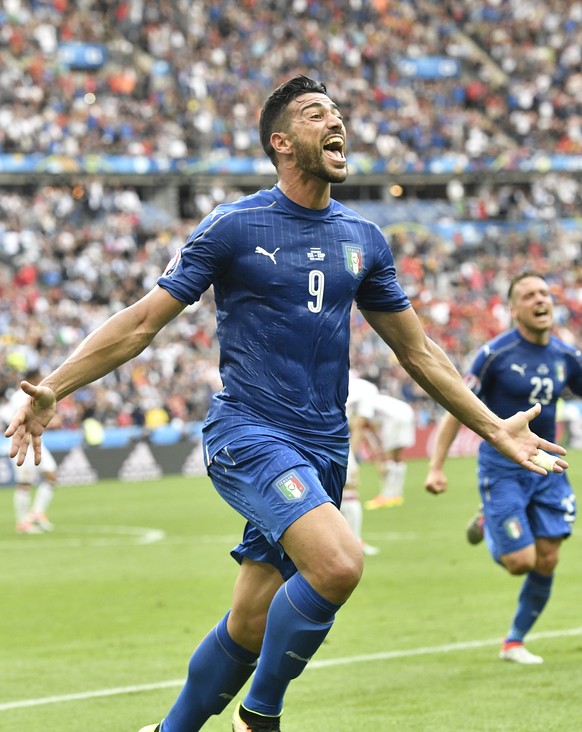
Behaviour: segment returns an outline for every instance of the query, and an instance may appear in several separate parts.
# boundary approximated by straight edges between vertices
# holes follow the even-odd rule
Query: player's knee
[[[538,555],[536,563],[534,568],[537,573],[548,576],[553,574],[558,564],[559,558],[558,551],[543,555]]]
[[[518,576],[526,574],[535,568],[535,558],[531,558],[524,556],[505,555],[501,559],[504,566],[510,574]]]
[[[320,587],[315,587],[322,595],[331,601],[340,604],[346,601],[358,584],[363,573],[363,553],[359,550],[351,552],[345,551],[339,552],[332,558],[328,557],[324,567],[320,568],[316,583]]]

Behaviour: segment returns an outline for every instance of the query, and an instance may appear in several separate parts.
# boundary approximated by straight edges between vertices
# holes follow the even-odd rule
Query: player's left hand
[[[568,463],[562,458],[566,453],[566,449],[557,444],[541,438],[530,430],[529,423],[541,412],[541,405],[538,403],[525,412],[519,412],[507,419],[503,420],[503,428],[490,443],[500,452],[513,461],[525,468],[538,474],[545,475],[549,472],[561,473],[568,468]],[[549,471],[551,461],[541,453],[545,451],[558,454],[549,457],[555,458]],[[546,465],[548,469],[541,466]]]

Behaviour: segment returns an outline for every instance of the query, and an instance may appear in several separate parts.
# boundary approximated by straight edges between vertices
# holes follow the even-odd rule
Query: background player
[[[407,463],[403,455],[405,450],[415,444],[416,438],[416,422],[414,409],[406,402],[379,391],[375,403],[373,422],[375,429],[371,432],[376,439],[381,480],[381,489],[379,494],[365,503],[365,508],[369,510],[398,507],[404,503],[404,491],[407,469]]]
[[[376,427],[374,420],[374,404],[379,392],[376,386],[370,381],[357,377],[350,370],[349,381],[349,389],[346,404],[346,410],[350,431],[350,448],[348,458],[347,476],[342,496],[341,511],[359,542],[365,555],[375,555],[379,552],[378,548],[366,543],[362,537],[363,512],[359,489],[360,481],[360,473],[357,455],[366,432],[375,431]]]
[[[516,470],[514,465],[485,443],[479,447],[478,466],[478,484],[483,506],[469,527],[468,538],[475,544],[484,534],[491,556],[513,575],[525,575],[513,621],[499,654],[501,659],[524,664],[539,664],[544,660],[525,649],[524,639],[543,611],[550,596],[561,544],[571,533],[576,511],[574,492],[565,473],[543,476]],[[563,342],[550,332],[553,325],[553,303],[549,287],[541,275],[526,271],[512,280],[508,295],[511,314],[515,327],[490,341],[480,349],[466,378],[466,383],[492,410],[503,417],[537,402],[542,403],[542,412],[532,423],[538,433],[549,440],[554,440],[556,429],[556,401],[568,386],[575,394],[582,395],[582,354],[579,350]],[[460,426],[459,420],[446,413],[440,423],[425,485],[428,491],[436,494],[446,490],[447,482],[443,469],[447,454]]]
[[[48,509],[53,499],[57,480],[57,464],[51,453],[43,443],[40,462],[35,464],[34,455],[32,451],[27,454],[24,462],[19,466],[15,460],[12,461],[16,487],[14,492],[13,499],[16,532],[20,534],[37,534],[53,531],[54,526],[47,516]],[[14,390],[9,400],[2,410],[2,420],[7,425],[18,410],[29,397],[19,388]],[[40,381],[41,375],[39,369],[33,369],[25,373],[25,380],[34,385]]]

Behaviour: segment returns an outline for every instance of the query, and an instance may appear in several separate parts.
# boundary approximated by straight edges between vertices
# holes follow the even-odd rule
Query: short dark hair
[[[289,103],[297,97],[307,93],[316,93],[327,94],[326,86],[322,82],[314,80],[304,75],[299,75],[292,78],[275,89],[268,98],[262,108],[259,123],[259,132],[262,148],[271,161],[276,165],[276,154],[272,147],[270,140],[272,133],[280,123]]]
[[[545,277],[541,274],[537,272],[533,271],[526,270],[518,274],[511,279],[508,291],[508,300],[511,301],[515,285],[524,279],[531,277],[541,279],[545,281]]]

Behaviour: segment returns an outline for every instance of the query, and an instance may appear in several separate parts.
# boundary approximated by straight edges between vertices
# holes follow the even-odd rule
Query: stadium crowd
[[[531,155],[534,151],[581,153],[582,49],[582,3],[569,0],[513,0],[478,3],[463,0],[411,2],[310,0],[217,0],[213,2],[174,0],[6,0],[0,12],[0,153],[49,154],[111,153],[135,156],[263,156],[257,134],[257,112],[269,90],[298,69],[321,78],[350,121],[350,151],[389,160],[395,171],[402,161],[416,163],[452,150],[472,158]],[[151,287],[176,248],[184,241],[197,222],[169,216],[154,218],[137,191],[96,179],[84,185],[45,185],[34,190],[0,189],[0,357],[8,366],[0,375],[0,393],[7,393],[30,366],[52,369],[88,331]],[[400,279],[432,334],[461,368],[473,349],[508,324],[504,298],[510,276],[525,266],[546,273],[555,288],[560,333],[567,339],[582,325],[582,269],[579,234],[559,226],[560,218],[574,217],[582,204],[582,190],[576,177],[546,175],[527,187],[482,185],[474,194],[450,188],[450,219],[528,221],[539,225],[507,231],[488,227],[476,241],[440,236],[428,227],[390,227],[385,230],[396,257]],[[217,378],[212,297],[209,293],[200,307],[189,308],[170,328],[179,330],[163,336],[136,361],[60,404],[60,425],[74,427],[91,415],[108,425],[202,418]],[[412,385],[396,364],[381,366],[386,352],[355,312],[352,364],[361,374],[378,376],[384,390],[415,404],[420,422],[434,419],[434,405]],[[442,56],[459,63],[459,73],[429,79],[411,75],[402,59],[417,60]],[[91,69],[67,65],[60,52],[62,45],[82,43],[105,48],[104,61]],[[192,210],[201,217],[219,200],[238,197],[239,191],[217,188],[212,196],[199,196]]]
[[[214,0],[100,0],[6,0],[0,15],[0,153],[86,154],[98,152],[178,158],[224,152],[230,155],[261,156],[256,115],[268,91],[298,68],[325,80],[329,91],[350,120],[351,150],[390,160],[396,171],[401,161],[416,162],[451,151],[471,158],[530,155],[534,151],[581,153],[582,76],[580,70],[582,39],[582,4],[576,0],[515,0],[475,3],[465,0],[411,2],[310,0]],[[63,57],[65,44],[89,44],[103,50],[103,61],[86,68]],[[441,73],[420,75],[412,62],[428,58],[450,60]]]
[[[80,339],[106,318],[152,287],[174,252],[186,239],[196,222],[177,218],[160,225],[143,215],[144,204],[133,190],[104,187],[96,197],[88,190],[77,199],[69,187],[41,187],[33,196],[12,192],[0,192],[0,359],[9,366],[1,372],[0,393],[14,388],[22,372],[37,365],[45,372],[55,367]],[[386,232],[396,258],[400,280],[413,301],[429,333],[446,349],[460,369],[475,347],[508,325],[504,298],[510,277],[525,267],[545,272],[553,286],[561,335],[571,341],[582,325],[582,267],[579,236],[548,225],[505,234],[492,227],[478,243],[445,239],[427,228],[413,227]],[[198,420],[205,414],[210,393],[217,386],[215,335],[212,294],[208,292],[200,304],[187,309],[136,361],[60,403],[60,426],[78,427],[88,415],[107,425],[143,424],[147,420]],[[354,310],[352,364],[359,373],[377,378],[386,392],[416,404],[419,422],[433,420],[435,407],[411,382],[396,363],[386,362],[386,349]]]

